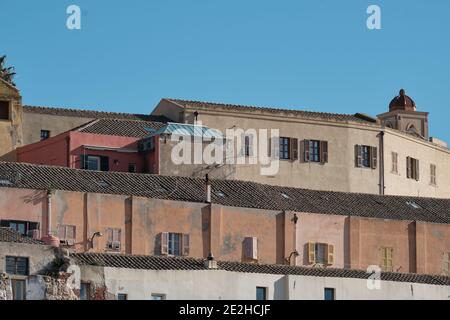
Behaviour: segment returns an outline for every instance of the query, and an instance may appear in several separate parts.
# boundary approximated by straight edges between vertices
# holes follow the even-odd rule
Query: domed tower
[[[398,96],[394,97],[389,105],[389,112],[381,114],[377,116],[380,120],[381,124],[389,128],[394,129],[408,133],[427,140],[429,139],[428,128],[428,112],[418,112],[414,100],[406,94],[405,90],[401,89]]]

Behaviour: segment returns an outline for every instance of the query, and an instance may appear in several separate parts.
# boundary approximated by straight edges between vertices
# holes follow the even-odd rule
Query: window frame
[[[16,256],[6,255],[5,258],[5,272],[10,275],[17,276],[28,276],[29,274],[29,257],[20,256]],[[19,268],[18,265],[19,259],[23,259],[24,263],[25,263],[24,272],[18,272]],[[14,269],[12,272],[9,268],[11,261],[11,259],[14,259],[13,263],[14,265]]]
[[[335,288],[325,287],[324,290],[324,300],[327,301],[332,301],[336,300],[336,290]],[[329,293],[331,293],[331,299],[327,297],[330,297],[326,294]]]
[[[8,118],[0,118],[0,122],[11,122],[12,118],[12,104],[11,100],[0,100],[0,106],[1,108],[1,103],[6,103],[7,105],[7,114]]]
[[[81,282],[80,285],[80,294],[79,296],[80,300],[85,300],[87,301],[92,299],[90,299],[91,291],[91,283],[87,282]],[[84,295],[81,294],[84,292]],[[82,298],[85,297],[85,299]],[[84,287],[84,291],[83,289]]]
[[[450,275],[450,252],[445,252],[443,256],[443,273],[446,275]]]
[[[101,171],[101,158],[100,156],[88,155],[86,157],[86,170],[93,171]],[[88,166],[93,162],[90,162],[94,160],[95,160],[97,165],[96,169],[92,169]]]
[[[128,166],[128,173],[137,173],[137,167],[136,163],[129,163]],[[133,170],[130,169],[133,168]]]
[[[257,286],[256,289],[256,301],[264,301],[268,300],[268,289],[267,287]],[[262,299],[260,299],[260,289],[261,291],[262,289],[264,298]]]
[[[391,152],[391,156],[392,162],[391,172],[397,174],[399,173],[398,168],[398,153],[396,152]]]
[[[437,166],[434,164],[430,164],[430,183],[432,186],[436,186],[437,184]]]
[[[181,256],[182,254],[182,241],[183,235],[179,233],[170,233],[169,231],[168,236],[168,255],[175,256]]]
[[[124,293],[118,293],[117,296],[117,300],[120,301],[124,301],[128,300],[128,294]]]
[[[122,229],[120,228],[107,228],[106,231],[107,237],[106,250],[110,251],[119,252],[121,251],[122,247],[121,239],[122,237]]]
[[[69,242],[75,242],[76,240],[76,226],[74,225],[58,225],[58,231],[57,233],[61,243],[65,243],[69,244]],[[71,238],[67,237],[68,231],[69,228],[73,228],[73,238]],[[64,230],[61,234],[61,228],[64,228]]]
[[[291,160],[291,138],[289,137],[279,137],[279,159],[282,160]]]
[[[391,247],[382,247],[381,250],[381,267],[382,271],[387,272],[393,272],[394,268],[393,259],[393,255],[394,249]],[[390,265],[389,263],[390,261]]]
[[[167,300],[167,295],[165,294],[156,293],[152,293],[151,296],[151,300],[156,301],[162,301]],[[159,299],[154,299],[156,298],[161,298]]]
[[[24,279],[11,279],[11,283],[12,295],[13,300],[18,301],[25,301],[26,299],[26,280]],[[21,283],[21,291],[22,289],[21,296],[24,298],[20,299],[17,299],[17,284]]]
[[[318,163],[322,162],[321,157],[321,151],[322,153],[321,146],[321,141],[317,140],[309,140],[309,162]]]
[[[44,141],[50,138],[51,132],[50,130],[45,130],[41,129],[40,132],[40,141]]]

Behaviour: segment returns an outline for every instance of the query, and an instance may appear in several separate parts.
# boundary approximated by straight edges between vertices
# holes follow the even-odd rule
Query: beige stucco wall
[[[24,145],[34,143],[40,141],[40,134],[41,130],[49,130],[52,137],[80,126],[94,120],[93,118],[76,117],[64,116],[59,116],[46,114],[42,114],[24,111],[23,116],[23,137]]]
[[[450,198],[450,149],[434,145],[428,142],[423,142],[419,140],[397,132],[391,129],[386,129],[385,136],[385,193],[393,195],[406,195],[427,197]],[[406,159],[408,156],[419,160],[420,177],[419,181],[407,178],[406,165]],[[430,164],[436,165],[437,169],[437,185],[431,185]],[[398,173],[392,173],[392,152],[398,153]]]
[[[14,149],[21,146],[23,142],[22,135],[22,106],[20,93],[2,81],[0,81],[0,100],[5,101],[9,101],[10,105],[10,120],[0,120],[0,161],[14,161],[15,159]]]
[[[328,163],[324,164],[312,163],[304,163],[300,160],[292,161],[281,160],[279,172],[272,176],[261,175],[260,165],[252,165],[248,163],[243,165],[237,165],[236,172],[231,178],[235,179],[252,181],[269,184],[319,190],[325,190],[379,194],[382,189],[380,185],[384,173],[385,185],[385,194],[399,195],[424,196],[446,198],[450,197],[450,149],[430,143],[392,129],[385,128],[377,124],[363,124],[355,122],[339,122],[335,120],[317,120],[303,119],[295,115],[286,113],[281,115],[262,110],[253,110],[231,111],[226,109],[201,107],[201,108],[186,108],[184,118],[185,122],[193,123],[194,119],[193,115],[195,111],[199,112],[198,120],[204,125],[221,130],[225,133],[226,129],[234,127],[245,129],[279,129],[280,136],[296,138],[300,141],[306,139],[323,140],[328,141]],[[385,132],[384,143],[384,171],[380,170],[383,162],[379,161],[377,169],[359,168],[355,167],[355,145],[359,144],[377,147],[380,159],[381,148],[379,135],[381,131]],[[420,160],[420,182],[406,178],[406,156],[414,157]],[[162,99],[161,104],[156,107],[155,114],[164,114],[167,108],[167,116],[173,115],[174,110],[180,113],[181,108]],[[391,157],[392,150],[399,154],[399,176],[391,173],[392,162]],[[437,165],[437,186],[430,185],[430,163]],[[171,166],[169,161],[165,167]]]

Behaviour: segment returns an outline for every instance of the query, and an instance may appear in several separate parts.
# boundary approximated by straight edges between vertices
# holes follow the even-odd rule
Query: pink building
[[[147,154],[139,151],[139,142],[145,137],[159,129],[163,128],[166,124],[159,122],[112,119],[98,119],[82,126],[42,141],[24,146],[17,150],[18,162],[52,165],[81,169],[100,171],[130,172],[141,173],[156,173],[155,158],[154,154]]]

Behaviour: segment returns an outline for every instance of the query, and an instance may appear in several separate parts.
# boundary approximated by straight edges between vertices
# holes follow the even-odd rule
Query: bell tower
[[[401,89],[398,96],[393,98],[389,105],[389,112],[381,114],[377,116],[380,120],[381,124],[386,127],[398,130],[418,137],[427,140],[429,139],[428,120],[428,112],[419,112],[413,99],[406,95],[405,89]]]

